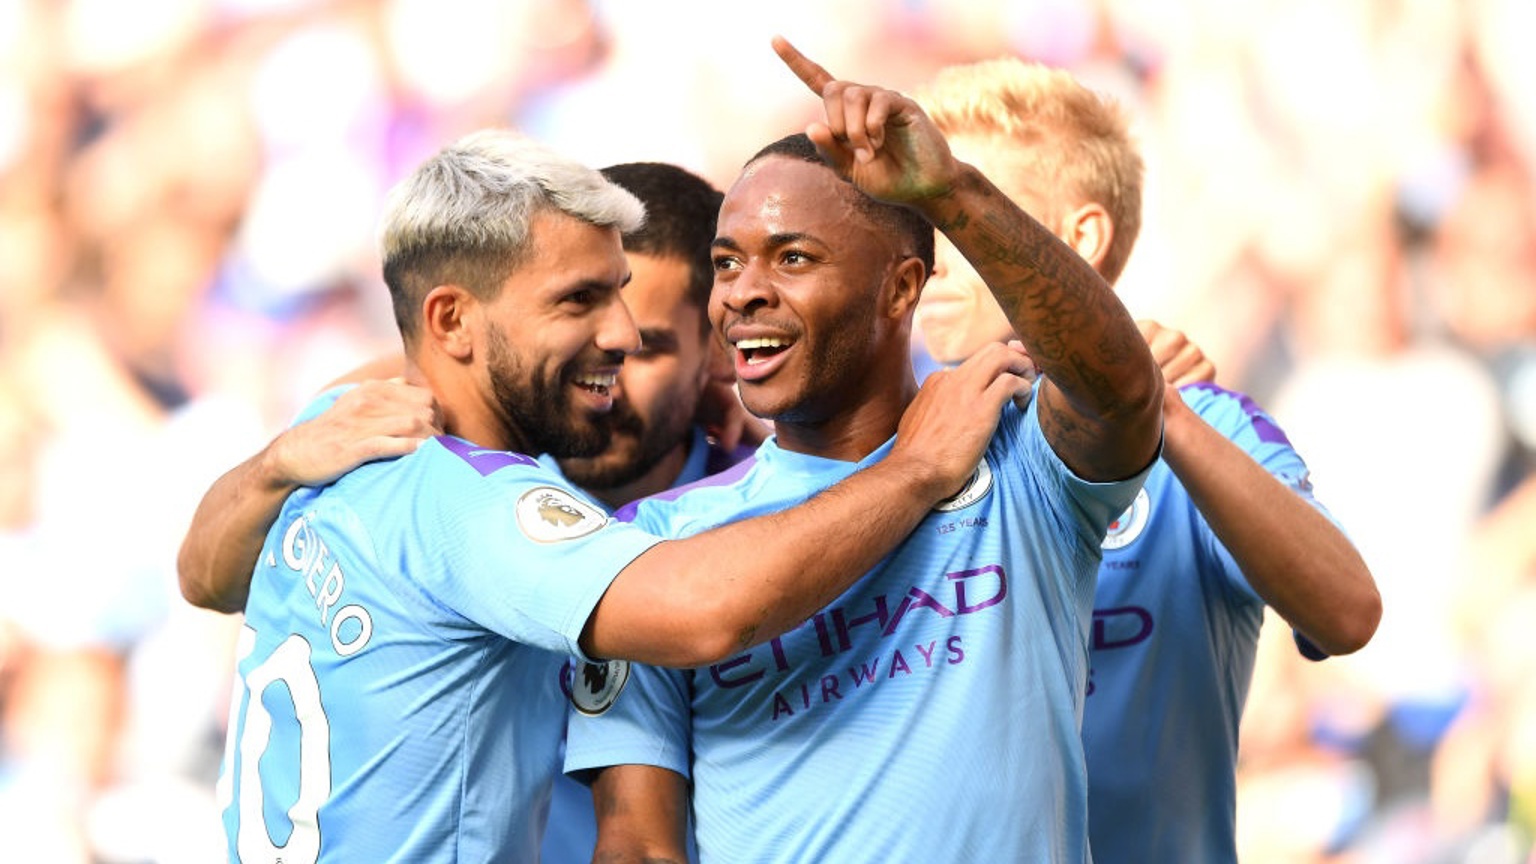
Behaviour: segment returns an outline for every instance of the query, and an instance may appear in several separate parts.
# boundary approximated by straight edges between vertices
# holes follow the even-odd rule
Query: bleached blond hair
[[[390,289],[396,321],[407,345],[414,343],[422,299],[437,284],[458,284],[483,299],[493,299],[516,268],[532,253],[531,225],[536,215],[553,209],[599,227],[617,227],[621,233],[636,231],[644,224],[645,208],[635,196],[600,173],[512,129],[488,129],[472,133],[439,151],[393,188],[387,197],[380,238],[384,278]]]
[[[1101,275],[1113,284],[1125,267],[1141,225],[1143,161],[1129,130],[1128,117],[1116,101],[1083,85],[1066,71],[1011,56],[945,67],[914,96],[946,135],[999,135],[1015,141],[1029,178],[992,178],[1003,183],[1024,179],[1028,186],[1067,210],[1091,202],[1103,205],[1115,226],[1111,244],[1101,265]]]

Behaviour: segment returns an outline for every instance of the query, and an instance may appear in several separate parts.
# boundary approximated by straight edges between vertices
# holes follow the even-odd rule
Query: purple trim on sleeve
[[[435,438],[444,448],[457,455],[483,476],[487,476],[502,468],[512,465],[539,466],[537,460],[528,456],[513,452],[481,448],[454,436],[440,435]]]
[[[706,487],[730,485],[740,479],[755,463],[756,459],[754,454],[719,473],[712,474],[692,483],[676,487],[627,503],[615,511],[613,515],[614,521],[629,523],[634,521],[639,505],[646,501],[672,501],[689,490]]]
[[[1197,390],[1236,400],[1248,418],[1250,423],[1261,442],[1281,445],[1294,449],[1284,432],[1262,408],[1244,393],[1228,390],[1210,382],[1199,382],[1185,386],[1180,390]]]

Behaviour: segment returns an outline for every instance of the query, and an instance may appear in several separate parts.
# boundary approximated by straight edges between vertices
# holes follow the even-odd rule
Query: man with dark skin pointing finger
[[[937,227],[982,273],[1044,377],[1028,406],[1008,406],[970,485],[930,513],[902,546],[798,628],[714,664],[679,671],[635,666],[623,698],[601,717],[572,717],[566,771],[593,781],[599,821],[598,861],[682,861],[685,814],[692,809],[701,861],[1087,861],[1086,778],[1079,731],[1087,668],[1087,632],[1101,542],[1111,521],[1130,503],[1160,448],[1162,381],[1145,341],[1107,284],[1085,262],[951,151],[917,103],[894,91],[838,80],[780,39],[778,55],[822,101],[824,119],[753,156],[725,197],[717,230],[711,319],[732,347],[742,399],[751,411],[774,422],[775,435],[745,464],[691,488],[644,500],[618,514],[647,529],[679,537],[790,504],[845,475],[884,460],[900,412],[916,389],[908,352],[912,312],[932,266],[932,227]]]

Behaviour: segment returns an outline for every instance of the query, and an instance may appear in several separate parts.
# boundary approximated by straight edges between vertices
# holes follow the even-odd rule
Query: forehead
[[[628,276],[628,265],[618,228],[598,226],[551,208],[534,214],[530,226],[531,254],[512,275],[513,280],[554,291],[583,283],[619,285]]]
[[[627,255],[632,274],[631,281],[624,290],[625,302],[641,327],[654,326],[647,322],[665,322],[684,319],[690,315],[702,314],[702,307],[689,299],[691,272],[689,262],[679,256],[669,255],[661,256],[632,252]]]
[[[1027,209],[1032,209],[1031,205],[1048,199],[1050,187],[1040,168],[1038,151],[1003,133],[958,133],[948,139],[951,150],[955,157],[974,166],[984,174],[1002,191]]]
[[[719,218],[718,235],[739,241],[754,232],[773,234],[806,234],[817,237],[845,234],[859,229],[872,230],[871,218],[856,204],[859,193],[825,166],[783,156],[769,156],[754,162],[745,169],[725,195]]]

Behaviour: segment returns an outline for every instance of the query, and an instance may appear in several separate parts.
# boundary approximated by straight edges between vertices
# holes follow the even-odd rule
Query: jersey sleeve
[[[410,568],[420,584],[439,602],[479,625],[516,641],[586,659],[577,644],[589,616],[617,574],[662,538],[614,520],[558,475],[525,456],[487,451],[470,451],[481,464],[447,451],[432,455],[450,463],[432,492],[433,505],[416,507],[414,517],[428,523],[417,528],[424,537],[452,538],[436,549],[422,552],[422,565]],[[462,457],[467,464],[450,464]]]
[[[565,772],[581,779],[588,772],[613,765],[636,764],[660,767],[690,778],[691,725],[691,671],[632,664],[628,682],[611,707],[599,715],[587,715],[573,709],[570,714],[567,732]]]
[[[1314,495],[1307,465],[1273,417],[1245,395],[1210,384],[1199,384],[1181,388],[1180,395],[1199,416],[1258,463],[1269,473],[1343,531],[1343,527]],[[1202,554],[1218,562],[1230,588],[1247,602],[1260,603],[1264,602],[1247,582],[1235,560],[1202,518],[1199,531],[1203,542]]]
[[[1067,506],[1042,508],[1047,514],[1055,514],[1059,530],[1079,539],[1080,548],[1098,549],[1111,523],[1127,509],[1144,484],[1156,458],[1135,475],[1121,480],[1100,482],[1081,479],[1062,461],[1046,438],[1039,421],[1040,399],[1036,397],[1022,411],[1009,404],[1005,408],[998,435],[1035,466],[1043,500],[1061,502]]]

